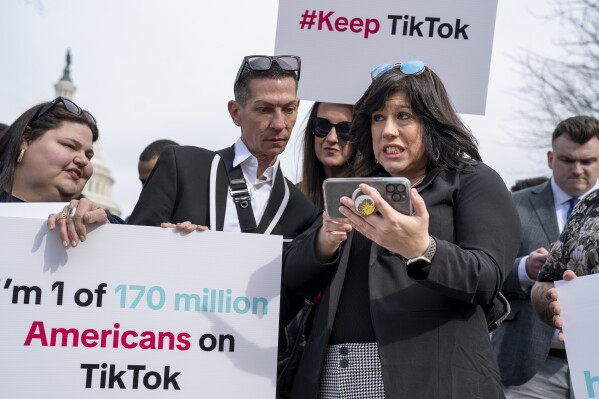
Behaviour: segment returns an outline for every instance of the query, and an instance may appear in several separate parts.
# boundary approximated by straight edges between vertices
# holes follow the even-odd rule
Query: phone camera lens
[[[401,194],[397,193],[393,193],[395,194],[392,194],[392,200],[398,202],[396,201],[401,201],[402,197]]]
[[[406,188],[404,185],[400,184],[398,184],[397,187],[397,191],[401,192],[405,192]]]
[[[385,188],[388,193],[391,193],[395,191],[395,186],[392,184],[387,184]]]

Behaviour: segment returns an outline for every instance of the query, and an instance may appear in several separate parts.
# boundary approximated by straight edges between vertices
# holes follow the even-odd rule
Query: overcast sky
[[[97,118],[107,164],[116,180],[113,190],[113,200],[119,204],[124,215],[131,213],[141,188],[137,175],[137,159],[143,148],[153,140],[167,138],[189,145],[195,145],[216,150],[232,144],[240,134],[227,113],[227,101],[232,98],[233,81],[243,56],[249,54],[272,54],[274,50],[278,0],[235,0],[212,2],[196,0],[51,0],[5,0],[0,2],[0,45],[2,61],[0,71],[0,122],[9,124],[33,104],[54,99],[54,85],[62,75],[67,47],[72,54],[71,77],[78,89],[74,100]],[[548,173],[545,156],[551,138],[547,131],[546,150],[530,150],[518,145],[513,135],[518,126],[515,113],[519,106],[514,91],[519,89],[520,75],[514,57],[518,51],[529,48],[542,53],[555,52],[551,44],[557,36],[556,26],[533,16],[547,11],[547,0],[499,0],[486,112],[485,116],[462,115],[479,141],[483,160],[500,173],[508,187],[517,179]],[[296,181],[300,160],[300,144],[292,139],[282,157],[283,171],[292,180]],[[293,138],[299,139],[311,102],[303,101]]]

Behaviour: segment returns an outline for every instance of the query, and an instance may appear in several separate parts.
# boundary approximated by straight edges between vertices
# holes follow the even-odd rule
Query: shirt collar
[[[251,182],[257,181],[257,176],[258,162],[257,158],[253,155],[251,153],[243,141],[241,137],[235,142],[234,148],[235,156],[233,160],[233,167],[236,167],[241,164],[242,168],[248,177],[251,176]],[[275,176],[276,171],[279,165],[279,160],[278,157],[274,164],[264,171],[264,176],[266,177],[266,181],[273,181]]]
[[[565,204],[569,199],[573,198],[573,197],[564,192],[556,183],[552,177],[551,179],[551,186],[554,198],[554,203],[556,208]],[[599,184],[599,179],[594,186],[582,195],[577,198],[583,199],[588,193],[593,191],[598,188]]]
[[[551,186],[553,194],[555,207],[558,208],[560,207],[571,198],[573,198],[571,196],[567,194],[558,186],[553,178],[551,178]]]

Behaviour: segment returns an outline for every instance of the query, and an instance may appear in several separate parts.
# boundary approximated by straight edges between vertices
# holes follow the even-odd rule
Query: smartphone
[[[412,207],[409,193],[411,185],[408,179],[401,177],[366,177],[362,178],[332,178],[326,179],[323,183],[323,192],[326,212],[333,218],[344,218],[345,216],[339,212],[340,202],[340,198],[344,196],[351,198],[362,182],[374,188],[380,193],[381,197],[387,201],[394,209],[401,213],[408,215],[412,214]]]

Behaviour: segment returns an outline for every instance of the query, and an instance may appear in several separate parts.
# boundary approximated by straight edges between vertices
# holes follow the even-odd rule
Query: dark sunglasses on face
[[[251,55],[249,56],[245,56],[237,74],[234,85],[236,85],[246,65],[252,70],[257,71],[267,71],[271,69],[273,62],[276,62],[283,70],[296,72],[298,81],[300,77],[301,61],[300,56],[288,55],[273,56],[257,55]]]
[[[30,124],[41,118],[58,104],[62,103],[66,110],[73,114],[78,115],[83,114],[86,118],[92,125],[97,126],[96,119],[87,111],[83,110],[76,104],[72,101],[66,98],[60,96],[55,99],[37,111],[31,119],[29,123]]]
[[[324,138],[329,134],[333,127],[335,127],[337,136],[340,140],[347,141],[351,141],[350,129],[351,131],[351,122],[347,121],[338,122],[337,124],[332,124],[328,119],[320,117],[314,117],[310,119],[310,129],[313,135],[320,138]]]

